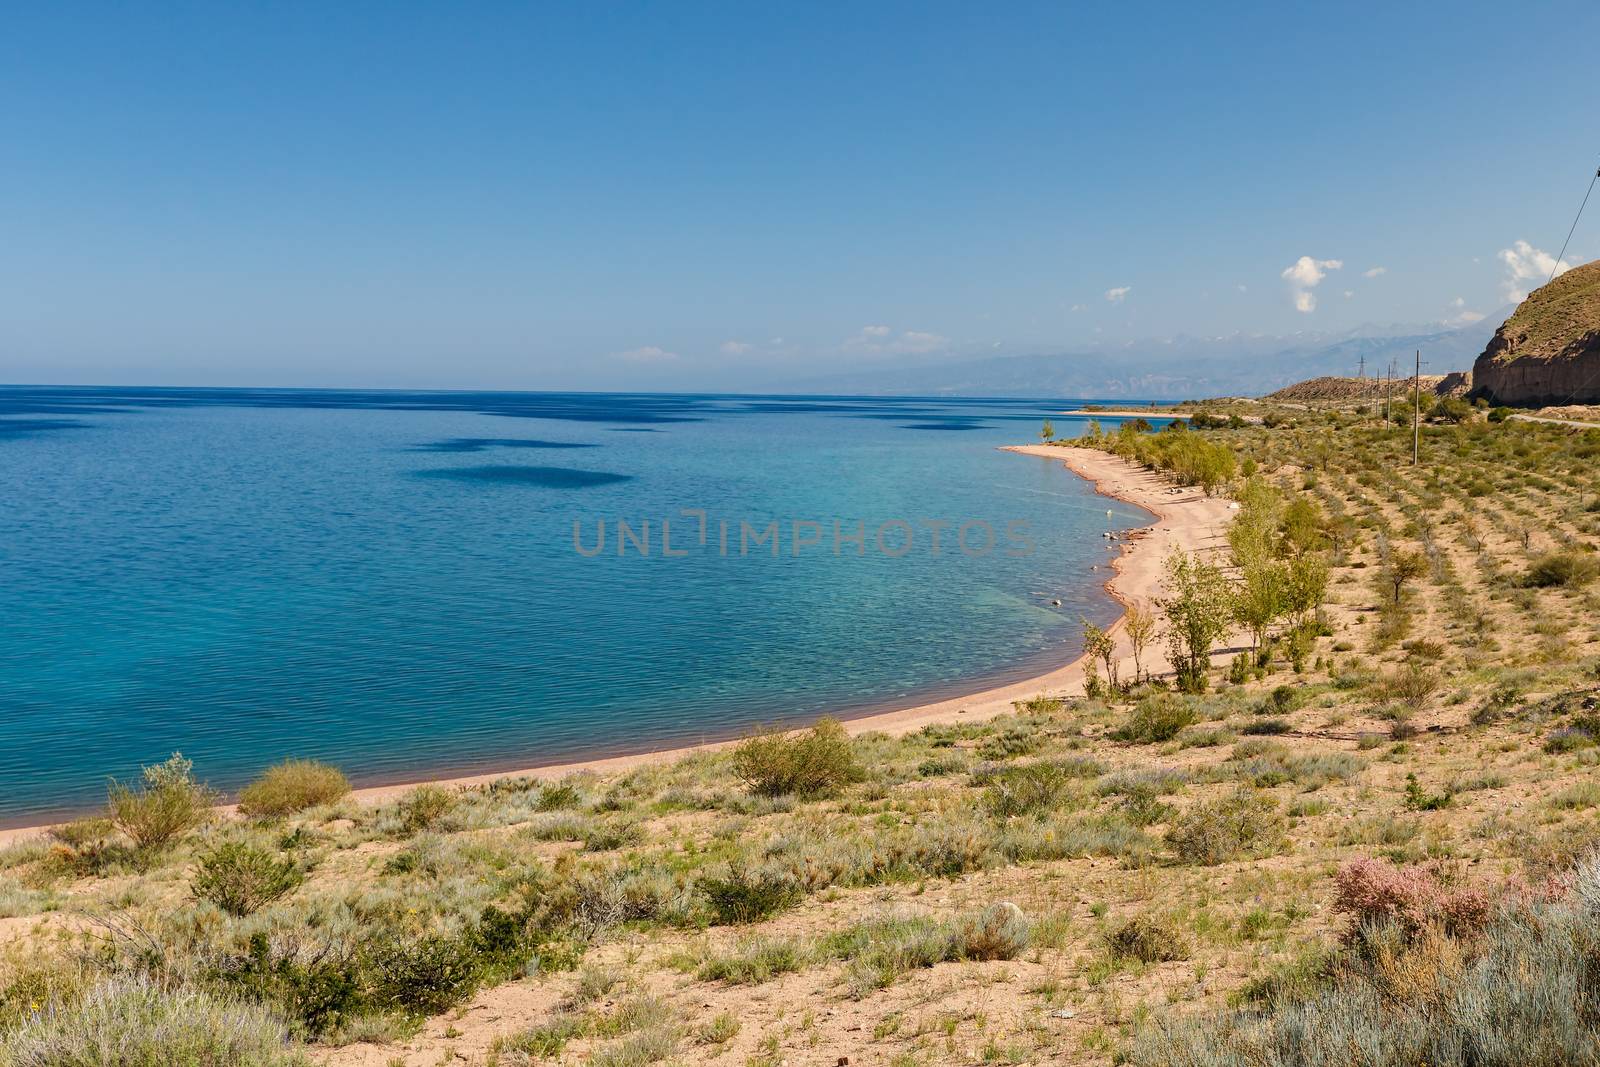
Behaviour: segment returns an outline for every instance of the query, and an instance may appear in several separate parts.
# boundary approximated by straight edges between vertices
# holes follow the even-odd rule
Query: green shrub
[[[582,794],[573,782],[563,779],[562,781],[546,784],[540,788],[536,804],[536,810],[543,812],[572,809],[581,806],[583,799]]]
[[[1067,804],[1072,794],[1072,782],[1100,773],[1101,767],[1092,761],[1062,763],[1044,761],[1025,765],[1005,767],[981,777],[988,782],[983,798],[984,807],[999,819],[1059,809]]]
[[[300,1067],[309,1063],[291,1044],[284,1026],[264,1007],[181,986],[167,987],[150,980],[121,978],[100,982],[75,1000],[33,1013],[0,1039],[0,1062],[10,1067]]]
[[[706,959],[696,970],[696,978],[702,981],[723,981],[733,984],[759,984],[783,974],[798,971],[808,963],[808,955],[797,942],[767,938],[756,938],[740,944],[733,952]]]
[[[1534,588],[1559,587],[1578,587],[1592,582],[1600,573],[1600,564],[1591,553],[1572,551],[1560,551],[1544,554],[1531,563],[1523,581],[1524,585]]]
[[[192,777],[192,762],[176,753],[162,764],[142,768],[142,782],[131,786],[113,780],[108,787],[108,815],[112,823],[142,850],[156,850],[167,846],[209,818],[214,797],[210,790]]]
[[[458,798],[456,794],[440,786],[430,784],[417,787],[403,796],[397,807],[402,830],[407,834],[434,829],[441,821],[456,805]]]
[[[792,736],[779,733],[758,734],[741,742],[733,753],[734,772],[754,794],[765,796],[797,795],[812,796],[824,794],[863,777],[864,773],[856,759],[852,745],[842,725],[834,719],[823,719],[810,730]]]
[[[491,1045],[491,1064],[497,1067],[509,1067],[557,1057],[564,1051],[569,1041],[582,1036],[585,1031],[585,1021],[582,1015],[558,1013],[549,1022],[496,1038]]]
[[[1180,815],[1167,830],[1166,842],[1182,862],[1211,866],[1239,858],[1269,855],[1281,850],[1283,840],[1284,821],[1272,797],[1241,789],[1221,799],[1199,805]]]
[[[1170,741],[1180,732],[1198,721],[1197,713],[1180,699],[1170,694],[1161,693],[1148,696],[1141,700],[1123,726],[1112,734],[1116,739],[1144,743],[1156,743]]]
[[[1451,793],[1430,794],[1425,791],[1414,773],[1409,773],[1406,778],[1405,795],[1406,808],[1413,811],[1434,811],[1441,810],[1449,806],[1453,799]]]
[[[860,997],[887,986],[903,973],[947,961],[1013,959],[1027,948],[1031,937],[1031,926],[1015,904],[998,903],[978,913],[961,916],[945,924],[924,916],[886,916],[869,919],[824,938],[819,947],[821,954],[848,961],[846,979],[854,996]]]
[[[743,866],[731,865],[725,877],[704,876],[695,884],[707,900],[718,923],[735,924],[759,922],[797,903],[802,895],[802,889],[794,880],[778,870],[770,869],[754,872]]]
[[[196,898],[210,902],[233,916],[248,916],[264,906],[287,895],[303,882],[306,873],[293,859],[278,856],[244,842],[235,841],[222,844],[198,858],[196,872],[192,880],[192,890]]]
[[[333,803],[350,792],[350,784],[344,774],[335,767],[313,760],[288,760],[269,768],[255,781],[245,787],[240,793],[238,806],[241,813],[253,816],[273,817],[293,814],[319,805]]]
[[[1022,727],[1013,726],[1007,728],[983,741],[977,749],[978,756],[987,760],[1006,760],[1034,753],[1043,747],[1043,740],[1035,731]]]

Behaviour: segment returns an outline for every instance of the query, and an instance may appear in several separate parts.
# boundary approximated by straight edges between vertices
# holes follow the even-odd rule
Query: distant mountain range
[[[1229,395],[1262,395],[1298,381],[1326,375],[1355,375],[1364,356],[1367,376],[1383,373],[1393,359],[1402,377],[1411,372],[1415,352],[1420,349],[1429,374],[1468,369],[1512,308],[1508,307],[1473,324],[1452,328],[1441,326],[1364,326],[1344,333],[1279,336],[1241,335],[1213,338],[1182,337],[1089,348],[1078,352],[997,356],[941,363],[879,368],[796,381],[793,387],[808,392],[861,395],[920,395],[1171,399]]]

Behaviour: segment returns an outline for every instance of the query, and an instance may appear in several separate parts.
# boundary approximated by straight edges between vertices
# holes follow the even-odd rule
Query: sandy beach
[[[1207,497],[1196,487],[1175,488],[1155,473],[1099,450],[1055,445],[1016,445],[1003,450],[1042,461],[1061,462],[1094,485],[1098,493],[1143,507],[1158,517],[1156,523],[1134,530],[1119,542],[1122,551],[1110,559],[1106,589],[1120,604],[1151,603],[1160,595],[1163,561],[1174,548],[1190,552],[1213,549],[1221,542],[1229,516],[1229,501]],[[956,721],[979,721],[1012,711],[1014,703],[1041,695],[1062,696],[1082,695],[1085,665],[1081,656],[1071,662],[1031,678],[961,696],[847,719],[844,726],[853,735],[876,731],[894,735],[908,734],[929,724]],[[508,777],[557,778],[579,770],[606,774],[623,772],[646,764],[674,760],[694,751],[717,750],[737,742],[724,741],[588,760],[566,762],[459,777],[422,780],[357,789],[351,795],[359,801],[373,803],[389,800],[423,783],[472,787]],[[1132,672],[1132,660],[1120,617],[1110,630],[1117,639],[1119,670],[1126,676]],[[0,830],[0,845],[43,831],[48,825]],[[1145,669],[1159,671],[1167,666],[1160,648],[1145,652]]]

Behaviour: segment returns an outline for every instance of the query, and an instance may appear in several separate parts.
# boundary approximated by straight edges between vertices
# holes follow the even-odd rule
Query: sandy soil
[[[1206,497],[1198,488],[1175,488],[1154,473],[1112,455],[1092,449],[1052,445],[1018,445],[1004,449],[1020,455],[1061,462],[1096,486],[1098,493],[1144,507],[1158,517],[1153,525],[1133,531],[1122,543],[1122,553],[1110,562],[1114,573],[1105,588],[1121,604],[1151,603],[1160,594],[1163,560],[1176,547],[1189,552],[1213,550],[1222,544],[1231,506],[1226,499]],[[1065,665],[1031,678],[963,696],[854,718],[845,723],[851,735],[877,730],[897,737],[932,723],[984,720],[1013,710],[1014,702],[1042,695],[1082,695],[1084,660],[1080,657]],[[505,777],[520,776],[553,779],[582,769],[604,774],[623,772],[645,764],[675,760],[694,750],[723,748],[735,742],[719,742],[590,760],[553,764],[438,780],[435,784],[460,786],[484,784]],[[352,795],[372,804],[392,799],[422,783],[412,782],[359,789]],[[1132,661],[1120,618],[1113,626],[1122,674],[1131,673]],[[37,826],[0,830],[0,846],[47,829]],[[1145,651],[1146,670],[1161,670],[1166,666],[1158,648]]]

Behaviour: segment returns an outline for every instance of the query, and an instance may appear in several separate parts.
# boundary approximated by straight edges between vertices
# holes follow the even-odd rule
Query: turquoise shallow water
[[[1079,616],[1109,620],[1103,532],[1149,521],[1144,511],[1104,499],[1058,464],[996,451],[998,445],[1033,439],[1042,418],[1068,403],[767,397],[12,388],[0,389],[0,796],[0,819],[15,824],[94,805],[106,782],[181,749],[214,785],[230,789],[285,755],[331,759],[362,783],[520,766],[725,737],[755,724],[892,706],[1025,676],[1076,654]],[[776,521],[780,551],[750,539]],[[671,526],[672,557],[662,555],[661,519]],[[1054,418],[1059,434],[1078,432],[1073,419]],[[618,556],[618,520],[633,532]]]

